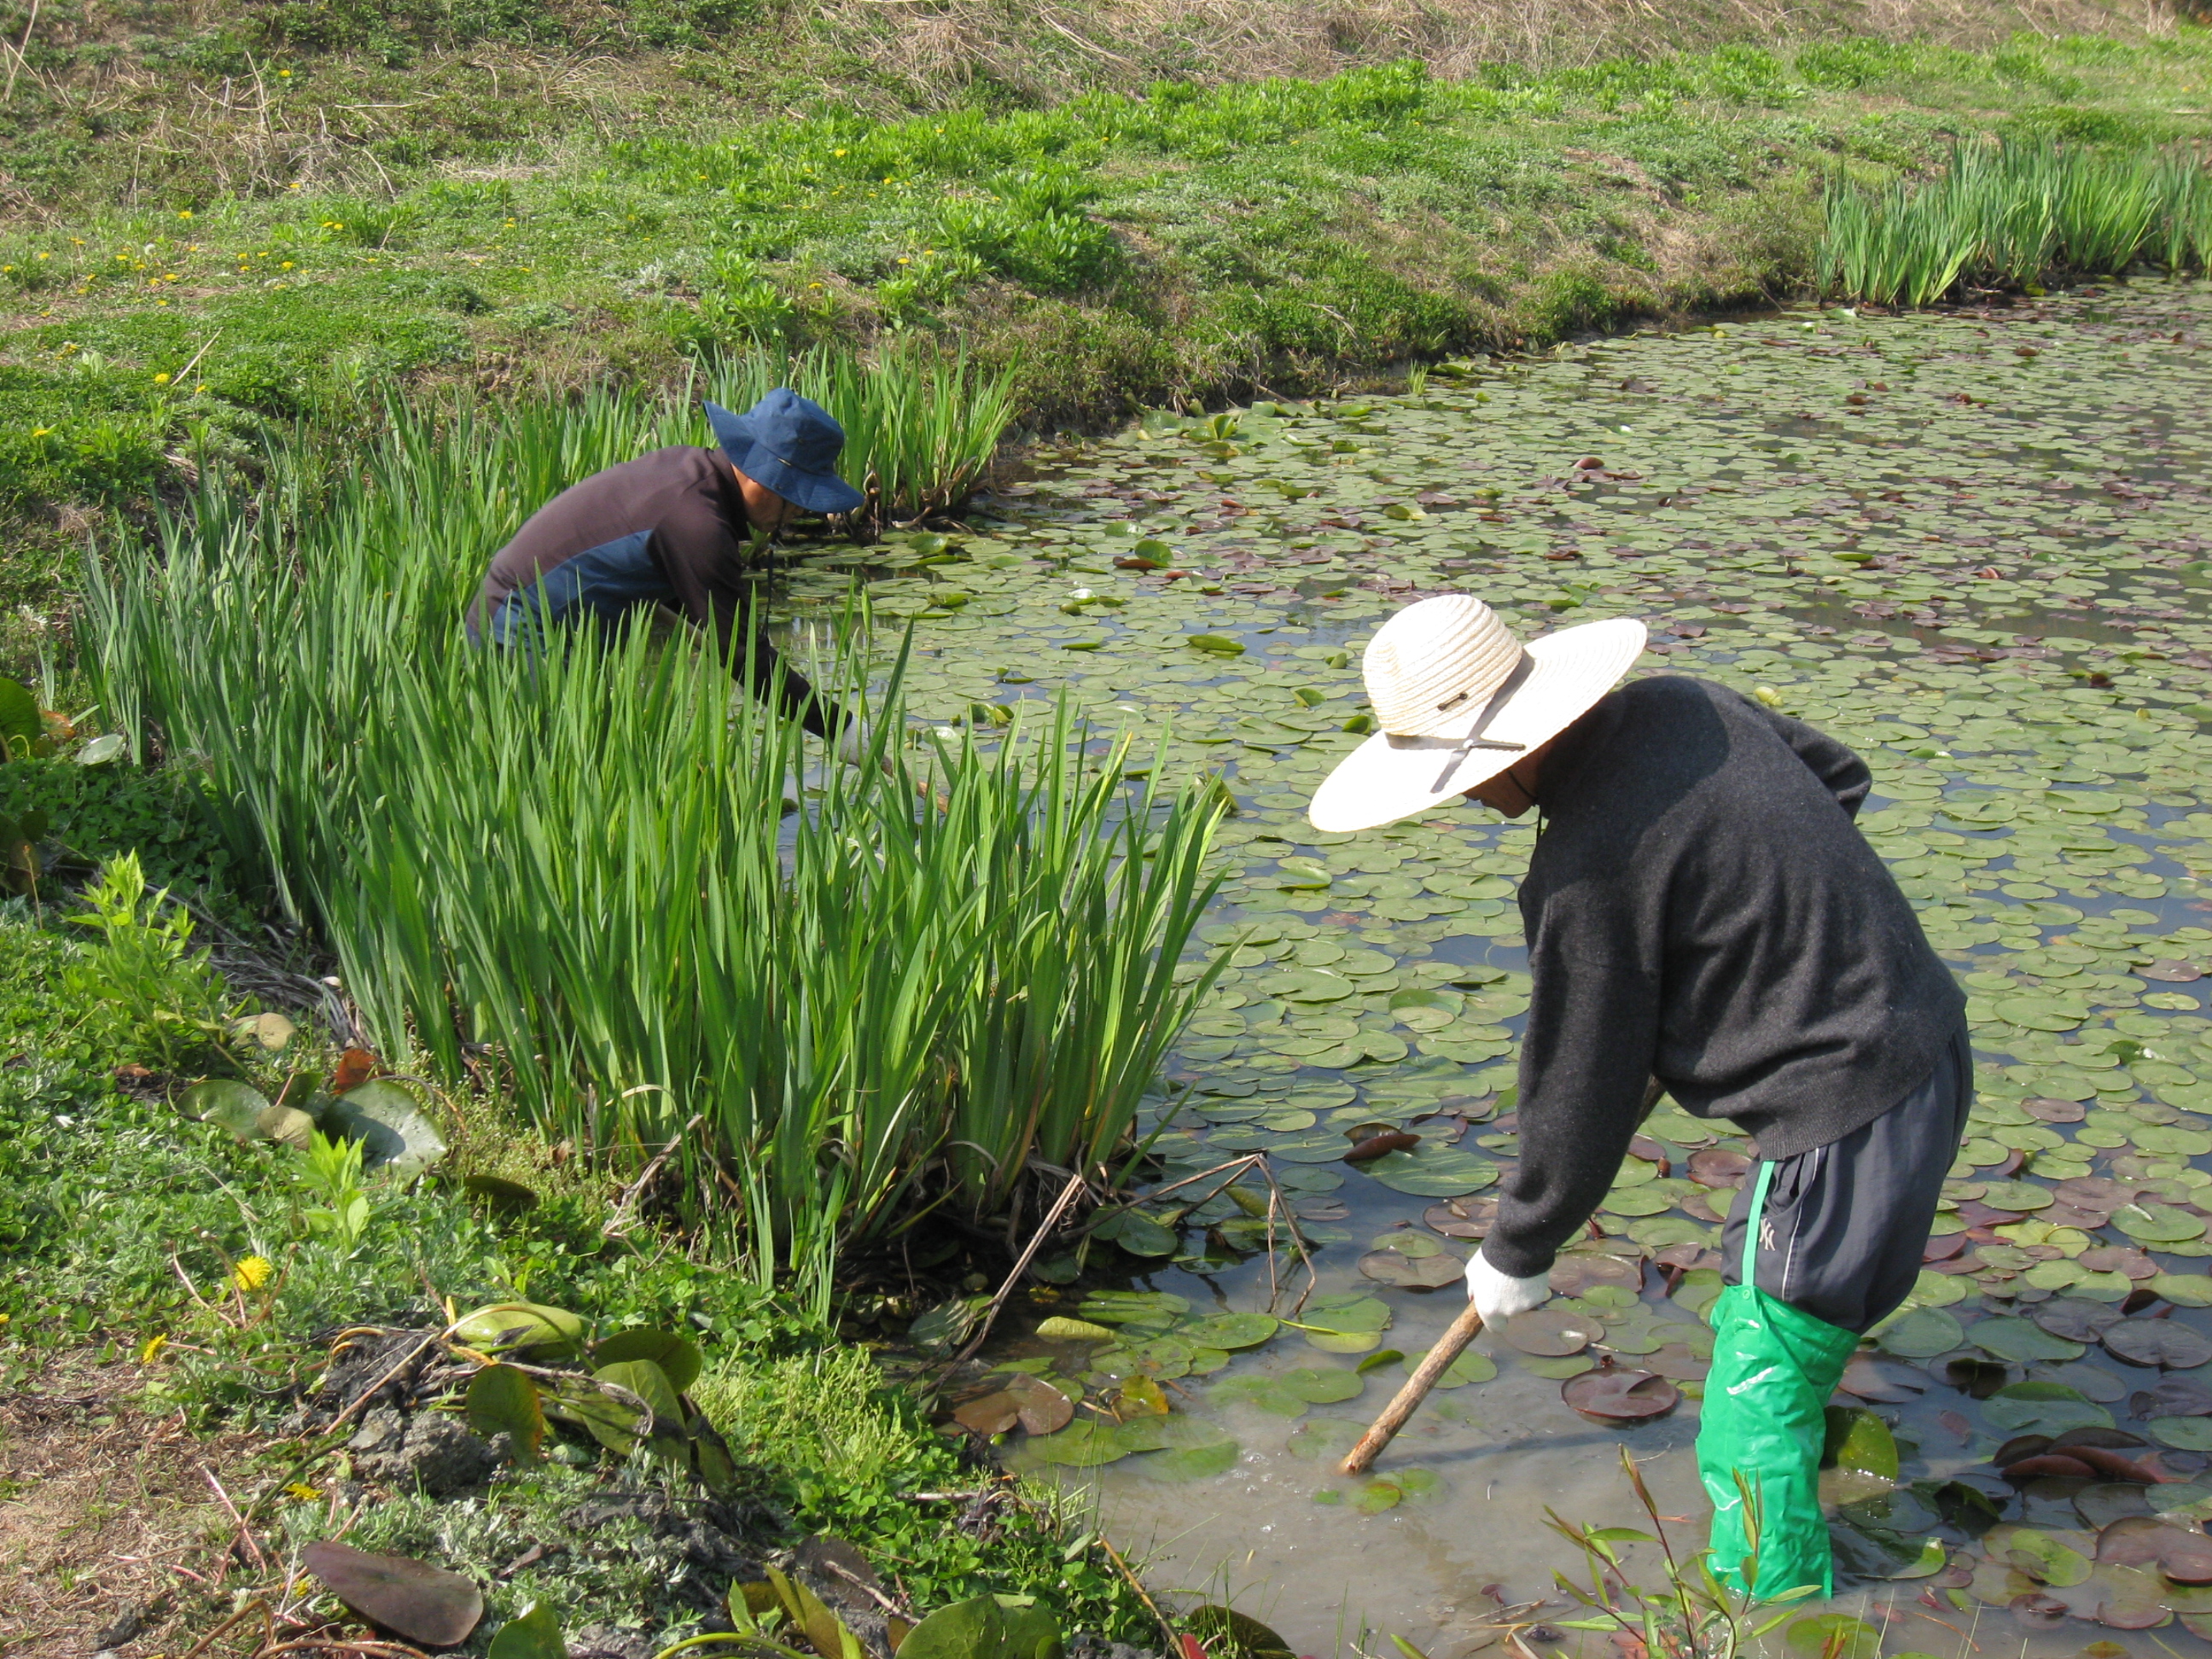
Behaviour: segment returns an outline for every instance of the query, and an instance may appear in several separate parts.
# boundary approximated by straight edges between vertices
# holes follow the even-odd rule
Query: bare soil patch
[[[106,1650],[133,1656],[176,1650],[173,1638],[210,1623],[236,1532],[209,1478],[235,1492],[247,1448],[246,1437],[210,1439],[193,1436],[176,1417],[150,1416],[137,1402],[143,1373],[129,1364],[95,1364],[88,1357],[62,1356],[19,1389],[0,1395],[0,1654],[6,1659],[76,1659]]]

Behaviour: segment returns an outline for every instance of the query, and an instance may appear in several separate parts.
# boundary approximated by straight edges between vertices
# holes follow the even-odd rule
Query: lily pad
[[[1280,1327],[1280,1322],[1270,1315],[1257,1313],[1229,1313],[1207,1316],[1178,1326],[1176,1334],[1199,1346],[1230,1351],[1243,1350],[1261,1346],[1273,1338]]]
[[[447,1146],[417,1100],[403,1086],[388,1081],[374,1080],[362,1084],[340,1097],[324,1119],[325,1133],[340,1133],[362,1143],[363,1170],[381,1170],[401,1180],[413,1179],[435,1165],[446,1155]]]
[[[2054,1334],[2040,1324],[2014,1317],[2002,1316],[1979,1320],[1966,1333],[1967,1340],[1997,1358],[2020,1363],[2078,1358],[2084,1351],[2081,1343]]]
[[[301,1562],[329,1590],[363,1618],[405,1640],[429,1647],[453,1647],[465,1640],[483,1617],[483,1599],[477,1585],[466,1577],[410,1558],[370,1553],[342,1543],[321,1540],[305,1547]]]
[[[1511,1316],[1499,1325],[1498,1336],[1522,1353],[1541,1358],[1562,1358],[1577,1353],[1604,1334],[1603,1322],[1592,1317],[1550,1308]]]
[[[481,1368],[471,1381],[465,1397],[465,1411],[471,1428],[487,1438],[502,1433],[508,1435],[518,1452],[527,1460],[538,1456],[548,1430],[538,1389],[532,1376],[512,1364],[495,1364]]]
[[[2138,1202],[2124,1205],[2112,1212],[2112,1224],[2139,1241],[2154,1245],[2181,1243],[2203,1237],[2207,1227],[2206,1219],[2166,1204]]]
[[[649,1360],[658,1365],[671,1387],[678,1394],[690,1388],[702,1372],[703,1362],[698,1347],[687,1338],[670,1332],[643,1328],[634,1328],[616,1333],[595,1343],[591,1352],[594,1366],[605,1366],[633,1360]]]
[[[2112,1426],[2112,1414],[2102,1407],[2087,1401],[2078,1390],[2063,1384],[2032,1380],[2003,1386],[1983,1402],[1984,1415],[1994,1428],[2010,1434],[2033,1432],[2059,1435],[2069,1430],[2087,1425]]]
[[[1338,1403],[1357,1398],[1364,1390],[1365,1380],[1354,1370],[1297,1368],[1280,1374],[1274,1380],[1278,1385],[1303,1401],[1314,1404]]]
[[[1875,1413],[1862,1408],[1829,1407],[1826,1410],[1823,1462],[1893,1482],[1899,1479],[1899,1460],[1897,1446],[1887,1424]]]
[[[1500,1176],[1496,1161],[1457,1147],[1426,1142],[1412,1151],[1393,1151],[1363,1165],[1364,1173],[1390,1189],[1414,1195],[1441,1198],[1463,1197],[1494,1184]]]
[[[2167,1319],[2136,1318],[2119,1322],[2105,1331],[2101,1340],[2107,1352],[2129,1364],[2187,1370],[2212,1361],[2212,1340],[2191,1328]]]
[[[1877,1344],[1887,1352],[1905,1358],[1929,1358],[1954,1350],[1964,1341],[1965,1331],[1957,1318],[1942,1309],[1924,1308],[1910,1310],[1883,1327],[1877,1334]]]
[[[1376,1250],[1360,1257],[1358,1265],[1362,1275],[1380,1283],[1402,1288],[1435,1289],[1459,1283],[1466,1267],[1456,1257],[1442,1255],[1423,1257],[1410,1257],[1395,1250]]]
[[[1363,1437],[1367,1425],[1356,1419],[1331,1417],[1311,1417],[1290,1434],[1286,1447],[1292,1455],[1309,1461],[1334,1462],[1340,1459]]]
[[[1565,1382],[1561,1395],[1568,1405],[1587,1419],[1613,1425],[1645,1421],[1670,1413],[1680,1401],[1680,1391],[1673,1382],[1653,1372],[1613,1368],[1588,1372]]]

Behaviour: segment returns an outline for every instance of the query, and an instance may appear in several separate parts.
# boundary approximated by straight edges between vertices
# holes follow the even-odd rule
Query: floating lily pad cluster
[[[1466,806],[1355,836],[1314,832],[1303,810],[1319,779],[1373,728],[1358,676],[1364,638],[1398,605],[1442,590],[1475,592],[1520,632],[1631,614],[1653,629],[1643,671],[1709,676],[1849,742],[1875,774],[1860,819],[1969,994],[1979,1092],[1918,1284],[1848,1370],[1832,1452],[1847,1565],[1969,1607],[1994,1595],[2025,1619],[2201,1620],[2169,1566],[2196,1547],[2122,1543],[2158,1528],[2201,1536],[2210,1455],[2212,1257],[2212,285],[2159,282],[1979,313],[1886,318],[1823,310],[1566,348],[1546,359],[1439,370],[1418,396],[1258,405],[1201,422],[1169,416],[1059,457],[963,537],[929,547],[875,592],[917,620],[916,703],[945,724],[1005,731],[1025,702],[1072,686],[1099,732],[1156,740],[1131,766],[1217,771],[1237,811],[1222,835],[1223,894],[1202,942],[1228,961],[1170,1064],[1158,1188],[1256,1153],[1266,1167],[1164,1194],[1112,1244],[1191,1308],[1044,1342],[1049,1377],[1080,1395],[1069,1447],[1119,1448],[1109,1480],[1182,1454],[1161,1436],[1216,1434],[1261,1458],[1345,1443],[1382,1397],[1303,1395],[1401,1376],[1389,1334],[1424,1297],[1448,1297],[1517,1158],[1514,1054],[1528,991],[1515,894],[1535,831]],[[1546,1317],[1490,1335],[1462,1366],[1551,1369],[1559,1385],[1623,1405],[1700,1386],[1722,1225],[1756,1149],[1662,1101],[1584,1238],[1561,1257]],[[1217,1305],[1267,1307],[1269,1277],[1304,1284],[1280,1209],[1296,1221],[1322,1287],[1294,1316],[1342,1344],[1333,1359],[1294,1325],[1254,1349],[1189,1336]],[[1173,1408],[1150,1423],[1115,1393],[1142,1373]],[[1516,1435],[1589,1433],[1569,1399]],[[2033,1569],[2045,1534],[2087,1565]],[[1345,1311],[1364,1299],[1385,1315],[1368,1328]]]

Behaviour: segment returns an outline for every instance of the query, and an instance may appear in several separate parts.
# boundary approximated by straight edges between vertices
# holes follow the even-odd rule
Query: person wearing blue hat
[[[703,407],[719,447],[678,446],[660,449],[581,479],[538,509],[494,558],[466,620],[471,640],[527,649],[547,629],[594,617],[611,626],[641,611],[665,605],[708,633],[739,676],[750,671],[750,690],[799,717],[814,735],[853,737],[858,729],[782,660],[757,629],[747,650],[751,601],[745,554],[758,532],[775,535],[799,514],[849,514],[866,499],[836,471],[846,434],[827,410],[787,388],[776,388],[741,416],[709,401]]]

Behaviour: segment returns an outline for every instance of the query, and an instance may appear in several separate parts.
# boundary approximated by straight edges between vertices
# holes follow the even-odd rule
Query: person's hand
[[[1506,1317],[1537,1308],[1552,1294],[1547,1274],[1523,1279],[1511,1277],[1493,1267],[1480,1251],[1470,1261],[1466,1273],[1469,1300],[1475,1305],[1486,1326],[1492,1326]]]
[[[836,757],[844,763],[858,767],[866,764],[874,733],[856,719],[848,719],[833,742],[832,748]]]

